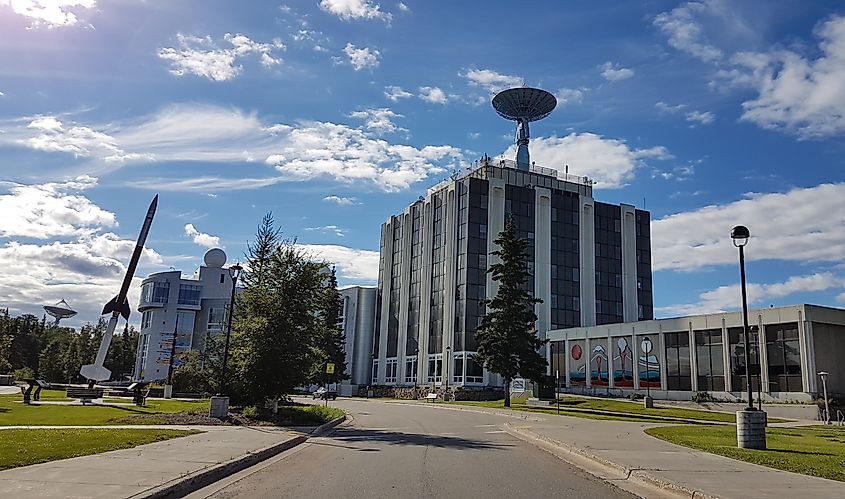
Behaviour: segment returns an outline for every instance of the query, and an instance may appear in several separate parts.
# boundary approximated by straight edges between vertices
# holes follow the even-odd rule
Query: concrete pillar
[[[535,186],[535,225],[534,229],[535,237],[534,243],[535,247],[534,264],[535,297],[541,299],[541,303],[536,304],[535,309],[537,316],[537,332],[540,339],[545,339],[551,325],[551,189]],[[543,348],[547,361],[549,358],[548,345]],[[552,374],[551,367],[547,362],[547,374]]]
[[[446,218],[445,236],[446,266],[444,290],[443,325],[443,361],[441,366],[444,383],[446,374],[452,375],[453,366],[451,366],[453,356],[446,356],[446,347],[451,348],[454,355],[454,329],[455,301],[457,249],[457,221],[458,211],[456,195],[456,182],[453,182],[446,190],[445,218]],[[450,379],[449,386],[453,385]]]
[[[730,359],[730,349],[728,331],[726,325],[726,321],[723,317],[721,321],[722,335],[722,342],[724,370],[725,390],[727,392],[731,392],[732,390],[731,370]]]
[[[491,254],[496,251],[500,248],[493,242],[504,228],[505,218],[505,181],[497,179],[489,179],[488,204],[488,238],[487,242],[488,264],[488,268],[495,263],[500,263],[499,257]],[[492,299],[498,292],[498,282],[492,280],[492,275],[488,273],[486,277],[486,294],[488,299]]]
[[[615,346],[610,331],[608,332],[606,340],[607,344],[608,362],[608,388],[615,388],[614,369],[614,362],[613,364],[614,352]]]
[[[585,359],[585,384],[589,389],[592,385],[591,380],[591,341],[588,335],[585,334],[585,348],[582,354]]]
[[[813,349],[807,347],[813,343],[808,343],[806,333],[807,329],[805,324],[803,311],[798,310],[798,322],[799,352],[801,363],[802,391],[809,393],[817,390],[811,390],[811,385],[815,384],[816,373],[814,369],[812,370],[805,368],[810,366],[810,363],[805,360],[811,357],[810,351]]]
[[[692,324],[692,322],[689,322],[689,341],[690,361],[691,383],[692,391],[695,392],[699,391],[698,382],[698,374],[697,351],[695,341],[695,336]]]
[[[632,327],[632,333],[630,339],[630,348],[632,355],[632,365],[633,385],[633,389],[635,390],[639,389],[639,346],[636,340],[636,334],[633,325]]]
[[[397,370],[397,385],[404,385],[405,373],[405,352],[407,340],[408,326],[408,309],[410,302],[411,253],[412,220],[411,211],[410,207],[403,212],[402,219],[402,254],[400,282],[399,319],[397,346],[397,357],[398,361]]]
[[[761,372],[760,376],[761,384],[761,393],[770,393],[769,385],[768,366],[768,359],[767,354],[765,333],[763,325],[762,315],[758,314],[755,321],[758,327],[758,350],[760,357],[760,368]],[[749,318],[749,322],[751,322],[751,318]]]
[[[820,393],[820,382],[818,376],[818,372],[815,359],[815,354],[813,328],[813,323],[805,317],[803,321],[806,340],[805,340],[807,347],[801,353],[801,359],[802,373],[805,369],[808,374],[808,391],[810,393]]]
[[[432,267],[433,233],[432,195],[428,195],[424,203],[422,225],[422,267],[420,293],[421,298],[420,309],[419,353],[417,364],[417,376],[419,384],[427,383],[428,345],[431,316],[431,289]]]
[[[377,378],[377,384],[384,384],[386,359],[390,299],[390,295],[393,260],[393,231],[396,218],[392,217],[382,226],[382,239],[384,242],[384,265],[382,273],[383,278],[380,291],[382,299],[381,308],[381,320],[379,326],[379,344]]]
[[[635,207],[630,205],[622,204],[621,207],[622,276],[623,312],[624,322],[636,322],[639,318],[638,309],[636,245],[636,226]]]
[[[571,362],[570,357],[571,348],[570,341],[567,333],[567,336],[564,341],[564,346],[565,350],[563,358],[564,358],[564,365],[563,367],[565,371],[565,385],[567,388],[571,388],[570,369],[568,365]]]
[[[591,197],[580,196],[579,204],[580,210],[579,231],[580,229],[579,246],[580,272],[580,294],[581,326],[591,326],[596,325],[596,319],[595,298],[596,294],[595,273],[595,233],[594,224],[595,218],[594,201]]]
[[[665,353],[666,351],[664,334],[660,325],[658,331],[657,353],[654,354],[657,356],[660,368],[659,367],[661,390],[668,392],[667,362]]]

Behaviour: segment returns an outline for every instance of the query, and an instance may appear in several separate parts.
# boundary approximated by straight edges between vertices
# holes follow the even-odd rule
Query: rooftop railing
[[[455,181],[461,180],[479,172],[483,168],[491,166],[502,168],[507,168],[522,171],[526,170],[519,168],[518,162],[501,157],[490,158],[485,156],[479,160],[474,162],[471,167],[465,169],[454,173],[449,178],[445,179],[432,187],[427,191],[430,193],[436,191]],[[586,176],[579,176],[563,172],[557,169],[538,166],[532,163],[527,170],[528,172],[552,177],[558,180],[592,187],[595,181]]]

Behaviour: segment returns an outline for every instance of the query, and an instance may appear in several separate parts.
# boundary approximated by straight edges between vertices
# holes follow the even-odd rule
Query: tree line
[[[73,383],[85,381],[79,373],[81,365],[93,363],[107,324],[101,317],[96,323],[87,323],[79,329],[57,326],[48,322],[46,316],[41,318],[28,314],[12,317],[7,310],[0,310],[0,373],[14,375],[17,380],[36,378],[55,383]],[[127,324],[121,333],[114,335],[104,366],[112,371],[114,379],[122,380],[131,375],[134,367],[138,336],[137,330]]]

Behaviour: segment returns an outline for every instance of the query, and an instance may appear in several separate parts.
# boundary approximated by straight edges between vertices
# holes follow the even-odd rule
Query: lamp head
[[[818,375],[823,379],[827,377],[829,373],[824,371],[820,371],[822,372],[818,372]]]
[[[238,263],[231,265],[228,269],[229,274],[231,278],[235,281],[238,279],[241,274],[243,270],[243,267]]]
[[[750,236],[750,233],[747,227],[740,225],[734,227],[731,231],[731,236],[733,243],[736,247],[742,247],[746,245],[748,240]]]

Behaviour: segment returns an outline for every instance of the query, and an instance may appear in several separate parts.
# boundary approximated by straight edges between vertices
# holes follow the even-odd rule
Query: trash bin
[[[555,396],[555,380],[554,376],[543,376],[541,379],[532,383],[532,393],[535,398],[542,400],[554,400]]]

